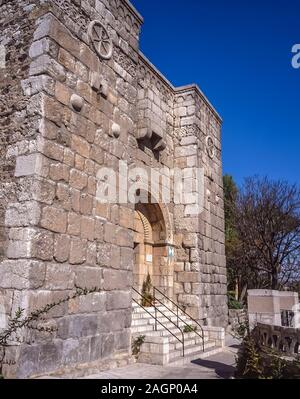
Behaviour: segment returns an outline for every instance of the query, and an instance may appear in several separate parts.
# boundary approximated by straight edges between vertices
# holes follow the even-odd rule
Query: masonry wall
[[[8,49],[7,68],[0,71],[1,139],[4,143],[0,151],[1,183],[0,212],[1,245],[0,288],[5,297],[7,314],[13,314],[19,305],[28,312],[64,298],[78,287],[97,288],[99,292],[56,307],[48,316],[48,322],[56,331],[51,335],[26,333],[21,344],[7,350],[7,361],[16,361],[16,365],[4,366],[6,376],[25,377],[47,373],[74,370],[82,374],[87,367],[108,367],[127,362],[130,357],[131,294],[133,262],[133,236],[134,206],[127,204],[102,205],[96,198],[98,170],[104,166],[118,171],[120,159],[130,166],[142,166],[146,168],[201,167],[205,168],[205,211],[200,215],[193,215],[182,205],[175,205],[173,192],[170,203],[161,207],[167,234],[165,242],[176,251],[171,259],[164,257],[160,266],[163,281],[168,281],[171,294],[197,318],[208,324],[226,325],[226,293],[220,132],[221,120],[196,86],[176,89],[159,73],[139,51],[139,35],[142,19],[126,0],[52,0],[47,1],[21,0],[2,4],[0,10],[3,22],[0,40]],[[93,20],[101,20],[113,41],[113,56],[107,60],[101,59],[90,42],[87,28]],[[214,154],[210,154],[207,148],[207,136],[213,137]]]
[[[28,124],[32,113],[38,123],[34,127],[36,142],[24,153],[17,152],[15,142],[9,149],[13,153],[10,179],[15,182],[16,191],[23,191],[23,197],[13,198],[5,204],[5,236],[4,259],[0,268],[2,288],[12,290],[16,302],[28,312],[63,298],[77,287],[98,288],[102,292],[56,307],[49,316],[56,331],[47,339],[36,334],[24,337],[25,342],[16,349],[7,351],[7,361],[17,359],[15,367],[7,367],[6,374],[24,377],[94,362],[103,359],[125,360],[129,357],[131,312],[132,233],[128,229],[132,220],[132,210],[117,205],[111,207],[96,203],[96,174],[101,165],[118,167],[118,160],[129,157],[127,146],[133,132],[132,114],[136,96],[133,76],[114,61],[102,62],[88,44],[86,26],[94,19],[105,21],[116,47],[116,55],[135,64],[140,22],[126,6],[117,9],[113,2],[51,2],[42,7],[32,2],[15,2],[10,17],[16,12],[33,28],[23,49],[30,57],[30,64],[18,78],[17,96],[22,96],[29,111],[25,119]],[[81,109],[75,109],[72,94],[80,95]],[[117,123],[121,132],[117,140],[112,134],[113,123]],[[102,92],[92,81],[95,75],[101,79]],[[21,40],[16,43],[16,49],[23,45]],[[25,34],[21,25],[20,36]],[[34,19],[35,13],[43,15]],[[121,92],[125,86],[127,95]]]

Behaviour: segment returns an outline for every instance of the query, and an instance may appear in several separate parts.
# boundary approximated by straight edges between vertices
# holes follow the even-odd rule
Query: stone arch
[[[168,296],[173,297],[174,275],[173,258],[172,254],[173,242],[173,230],[171,227],[169,212],[166,205],[158,203],[154,203],[150,201],[151,196],[148,194],[148,203],[138,203],[135,205],[134,222],[134,266],[133,274],[134,286],[138,291],[141,291],[143,283],[149,273],[153,285],[164,292]]]

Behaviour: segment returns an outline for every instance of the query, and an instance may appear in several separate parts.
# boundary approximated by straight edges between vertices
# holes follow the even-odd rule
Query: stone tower
[[[195,318],[207,325],[227,326],[226,265],[224,247],[224,221],[220,133],[221,119],[211,104],[196,85],[175,88],[139,51],[139,36],[143,19],[128,0],[0,0],[0,42],[2,58],[0,65],[0,244],[0,304],[6,319],[20,307],[28,314],[73,292],[76,287],[98,288],[99,292],[66,303],[53,309],[46,319],[56,329],[51,335],[24,333],[21,342],[6,350],[6,360],[16,362],[3,368],[6,376],[27,377],[56,371],[121,364],[130,358],[132,285],[139,289],[146,275],[150,272],[153,284],[175,301],[185,306]],[[168,203],[135,204],[119,202],[106,204],[97,200],[98,171],[104,167],[119,171],[120,160],[130,167],[139,167],[149,171],[156,167],[169,172],[175,168],[190,169],[191,185],[195,182],[194,167],[204,170],[204,211],[194,215],[189,204],[174,202],[174,191]],[[147,197],[155,194],[145,189]]]

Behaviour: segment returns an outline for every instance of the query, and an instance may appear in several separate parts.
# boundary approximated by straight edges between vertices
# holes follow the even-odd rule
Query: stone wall
[[[131,293],[133,262],[133,232],[134,206],[130,204],[101,204],[96,198],[98,170],[104,166],[118,170],[120,159],[130,166],[142,166],[146,168],[201,167],[205,169],[205,211],[199,216],[192,213],[188,205],[174,205],[174,192],[168,205],[161,206],[167,233],[165,243],[176,249],[172,261],[165,256],[159,266],[163,280],[166,275],[174,298],[187,307],[190,313],[210,325],[226,326],[227,316],[220,130],[222,121],[196,85],[175,89],[139,51],[139,36],[142,18],[127,0],[24,0],[0,3],[1,22],[0,43],[7,48],[7,68],[0,71],[1,140],[0,161],[1,190],[0,203],[0,240],[1,244],[0,289],[6,299],[7,314],[13,314],[19,305],[28,312],[66,296],[78,286],[90,288],[97,286],[101,292],[70,302],[53,310],[48,316],[56,330],[51,336],[26,334],[21,344],[7,351],[7,360],[16,360],[16,364],[3,370],[7,376],[25,377],[130,358]],[[94,20],[103,23],[113,44],[113,55],[105,59],[99,55],[88,34]]]

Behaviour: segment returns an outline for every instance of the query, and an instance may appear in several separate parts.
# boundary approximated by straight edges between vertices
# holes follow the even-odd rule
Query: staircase
[[[203,331],[189,332],[183,332],[186,325],[193,326],[195,325],[188,315],[181,313],[179,315],[181,320],[177,321],[177,309],[168,309],[163,305],[156,304],[156,312],[154,307],[143,308],[138,303],[133,302],[132,324],[131,329],[133,338],[138,336],[155,337],[167,337],[169,343],[168,366],[181,366],[199,358],[205,358],[222,351],[222,347],[214,340],[209,338],[209,328],[203,327]],[[183,344],[184,346],[184,357],[183,354]],[[180,328],[177,327],[177,322]],[[156,316],[157,322],[155,320]]]

